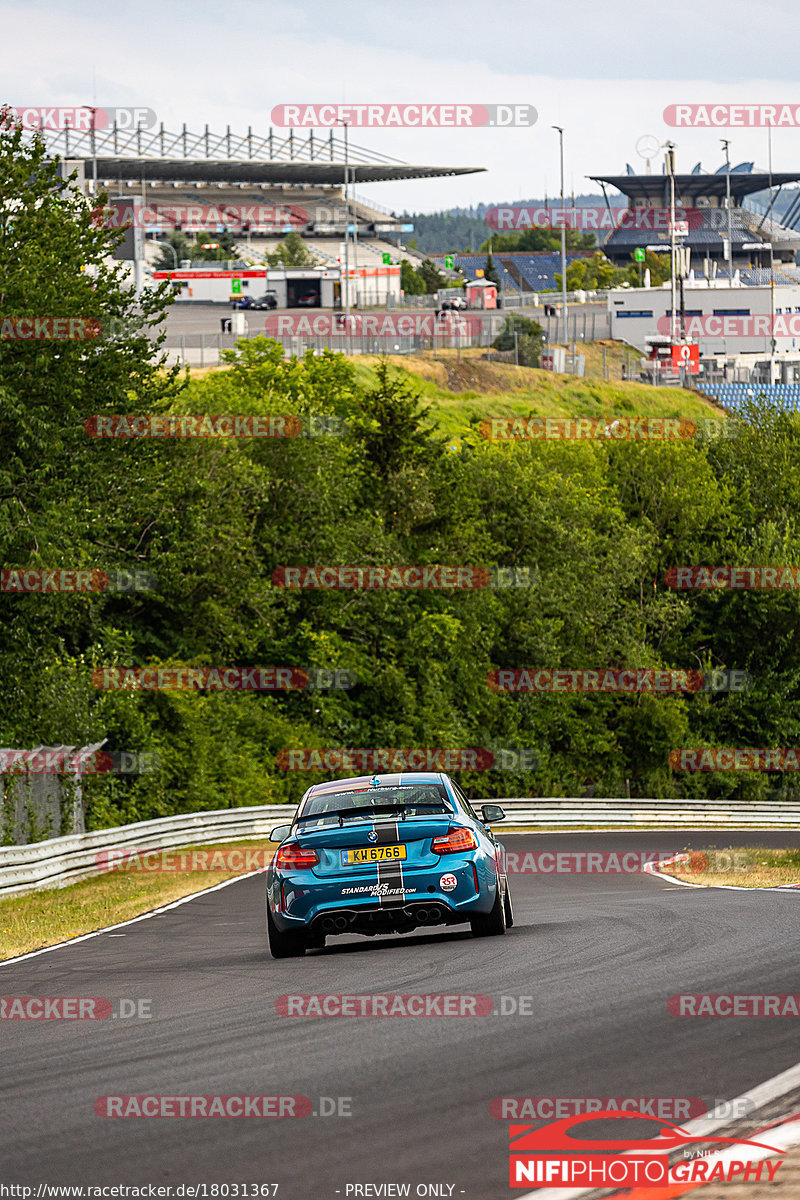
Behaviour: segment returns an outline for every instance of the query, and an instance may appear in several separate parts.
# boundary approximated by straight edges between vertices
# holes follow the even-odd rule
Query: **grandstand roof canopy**
[[[662,205],[669,194],[670,175],[660,174],[656,175],[622,175],[606,177],[590,177],[593,181],[614,187],[631,200],[652,200],[656,206]],[[771,177],[766,173],[737,173],[730,171],[730,191],[732,199],[739,201],[747,195],[769,189],[771,183],[774,188],[800,181],[800,173],[773,173]],[[720,200],[726,196],[727,174],[675,174],[675,193],[685,199],[693,197],[714,197]]]
[[[67,128],[45,134],[49,152],[69,160],[97,161],[98,179],[186,183],[336,186],[344,182],[345,163],[351,184],[451,176],[484,171],[483,167],[458,166],[452,167],[413,165],[344,140],[331,129],[327,137],[311,132],[304,136],[271,129],[264,136],[249,128],[246,134],[234,133],[228,125],[225,134],[213,133],[206,124],[204,131],[189,130],[185,124],[180,131],[150,128],[121,129],[115,124],[94,130]]]
[[[304,162],[224,161],[171,159],[97,158],[97,178],[102,181],[140,181],[221,184],[248,184],[340,186],[344,183],[344,163]],[[350,184],[459,175],[486,170],[481,167],[441,167],[350,162],[347,167]],[[87,177],[92,172],[92,165],[90,157],[87,162]]]

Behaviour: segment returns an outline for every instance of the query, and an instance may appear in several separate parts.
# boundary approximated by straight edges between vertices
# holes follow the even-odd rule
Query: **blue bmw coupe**
[[[316,784],[307,790],[291,823],[271,830],[271,841],[281,843],[267,872],[267,927],[271,954],[276,958],[297,956],[324,946],[328,935],[355,933],[369,935],[403,933],[422,927],[469,923],[475,936],[502,935],[514,922],[503,847],[494,837],[489,824],[502,820],[505,814],[499,805],[484,803],[478,816],[459,787],[445,773],[425,772],[358,777]]]

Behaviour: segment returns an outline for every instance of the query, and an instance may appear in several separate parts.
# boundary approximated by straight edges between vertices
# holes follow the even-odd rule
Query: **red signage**
[[[672,345],[671,354],[673,369],[678,370],[682,368],[691,374],[695,374],[699,373],[699,344]]]

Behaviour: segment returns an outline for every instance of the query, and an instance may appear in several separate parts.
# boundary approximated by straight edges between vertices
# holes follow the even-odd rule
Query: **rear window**
[[[345,818],[362,817],[369,819],[374,815],[390,817],[389,805],[398,811],[425,812],[432,810],[452,812],[443,786],[435,783],[425,783],[420,785],[376,787],[369,786],[359,790],[350,789],[313,796],[307,800],[300,815],[304,818],[315,815],[340,814]]]

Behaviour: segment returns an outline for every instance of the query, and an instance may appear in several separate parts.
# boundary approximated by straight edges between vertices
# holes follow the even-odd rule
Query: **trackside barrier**
[[[293,804],[256,806],[190,814],[182,814],[85,833],[51,839],[33,844],[0,848],[0,896],[65,885],[102,873],[97,866],[97,853],[108,848],[175,849],[186,846],[266,837],[272,828],[291,819],[297,806]]]
[[[111,848],[168,849],[246,839],[265,838],[274,826],[291,820],[297,805],[265,805],[173,816],[20,846],[0,847],[0,896],[63,886],[100,873],[97,866],[98,851]],[[494,799],[506,809],[506,827],[525,827],[545,829],[701,829],[796,828],[800,823],[800,800],[751,801],[593,798],[533,798]]]

